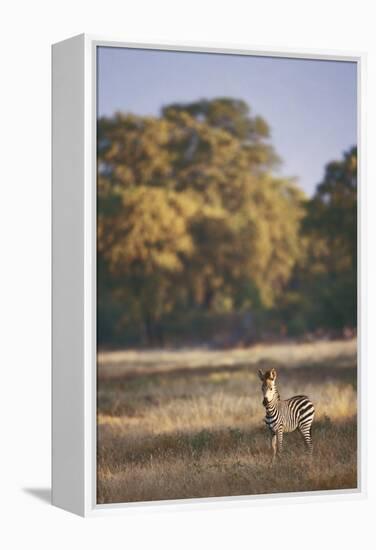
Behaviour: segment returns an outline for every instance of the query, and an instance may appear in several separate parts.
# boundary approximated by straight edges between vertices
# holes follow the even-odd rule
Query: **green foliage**
[[[253,116],[244,102],[227,97],[186,104],[175,104],[164,107],[160,117],[143,117],[122,113],[98,121],[98,334],[100,342],[131,341],[163,345],[163,327],[168,319],[180,324],[190,313],[220,315],[235,312],[289,310],[290,303],[286,296],[293,273],[306,281],[304,289],[313,296],[315,285],[320,285],[320,273],[328,277],[330,261],[336,263],[334,289],[327,283],[328,294],[337,303],[340,294],[346,294],[352,270],[350,238],[356,248],[353,232],[353,206],[351,200],[351,157],[345,170],[339,162],[329,165],[326,178],[314,199],[308,203],[294,181],[273,176],[271,171],[280,162],[269,140],[269,127],[261,117]],[[332,238],[337,235],[335,243],[326,239],[329,232]],[[333,245],[336,250],[336,259],[330,253]],[[304,215],[304,233],[302,238],[301,226]],[[337,278],[344,286],[341,291]]]
[[[330,162],[326,167],[324,179],[318,186],[315,194],[306,206],[306,213],[302,227],[302,235],[305,245],[305,254],[301,259],[292,278],[292,286],[296,289],[292,300],[285,299],[287,310],[293,308],[301,320],[300,325],[302,330],[319,328],[340,330],[345,327],[356,327],[357,310],[357,151],[354,147],[345,153],[342,160]],[[288,312],[285,310],[283,315],[288,316]]]

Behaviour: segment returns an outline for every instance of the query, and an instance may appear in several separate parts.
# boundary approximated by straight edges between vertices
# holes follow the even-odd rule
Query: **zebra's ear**
[[[258,373],[260,380],[264,381],[264,374],[262,370],[260,369],[258,369]]]
[[[277,373],[275,368],[272,368],[270,372],[270,378],[271,380],[275,380],[277,376]]]

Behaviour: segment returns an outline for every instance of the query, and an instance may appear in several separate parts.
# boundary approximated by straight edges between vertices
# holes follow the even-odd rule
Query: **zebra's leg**
[[[281,453],[282,455],[283,445],[283,429],[281,426],[278,430],[277,437],[277,448],[279,456]]]
[[[277,436],[276,434],[272,434],[271,441],[272,455],[271,466],[273,466],[275,461],[277,450]]]
[[[308,453],[311,455],[313,451],[313,447],[311,429],[311,421],[307,422],[309,423],[304,423],[300,425],[299,426],[300,433],[302,434]]]

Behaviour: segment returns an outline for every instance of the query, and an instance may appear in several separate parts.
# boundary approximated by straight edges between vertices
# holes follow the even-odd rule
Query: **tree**
[[[272,306],[287,284],[291,272],[300,254],[299,229],[303,212],[302,203],[303,196],[292,181],[273,177],[270,172],[279,160],[270,143],[268,125],[259,117],[252,117],[245,102],[225,98],[206,100],[186,105],[178,104],[165,107],[160,117],[140,117],[120,114],[98,121],[98,253],[102,279],[112,288],[111,295],[123,304],[126,322],[143,324],[148,341],[153,341],[157,329],[166,314],[179,311],[183,316],[189,309],[198,308],[204,311],[226,311]]]
[[[302,236],[306,247],[305,258],[296,271],[293,279],[295,287],[299,289],[300,303],[306,323],[311,327],[320,327],[340,330],[346,327],[355,327],[357,315],[357,194],[357,148],[353,147],[344,153],[342,160],[330,162],[326,167],[324,177],[311,200],[306,204],[307,211],[302,228]]]

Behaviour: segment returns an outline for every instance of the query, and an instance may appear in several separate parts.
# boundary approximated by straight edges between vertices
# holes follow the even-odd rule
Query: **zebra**
[[[284,432],[291,432],[299,429],[304,439],[309,454],[312,454],[313,446],[311,432],[311,427],[315,412],[313,404],[307,396],[303,395],[297,395],[285,400],[281,400],[276,384],[277,373],[275,367],[265,372],[258,370],[258,374],[262,382],[262,390],[264,398],[262,402],[266,410],[265,423],[269,428],[271,433],[272,463],[274,463],[277,453],[281,454],[282,450],[283,436]]]

